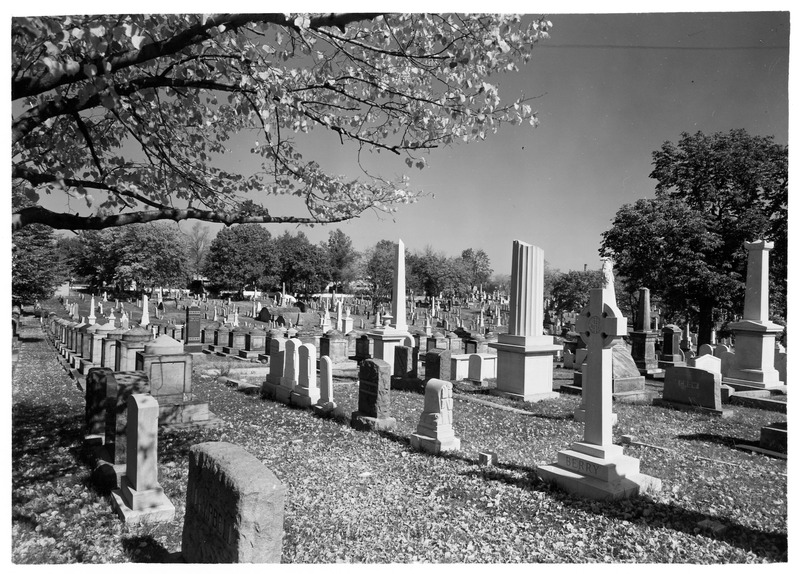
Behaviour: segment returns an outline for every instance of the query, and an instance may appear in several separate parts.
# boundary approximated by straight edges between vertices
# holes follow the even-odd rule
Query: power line
[[[690,51],[731,51],[754,50],[777,50],[788,51],[790,46],[743,46],[739,47],[735,46],[705,47],[677,46],[658,46],[636,45],[620,45],[598,44],[563,44],[541,43],[537,45],[537,49],[546,48],[557,49],[555,48],[582,49],[628,49],[651,50],[667,50]]]

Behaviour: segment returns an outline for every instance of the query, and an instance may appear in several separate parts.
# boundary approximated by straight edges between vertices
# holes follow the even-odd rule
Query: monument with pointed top
[[[376,328],[369,332],[369,336],[373,341],[373,358],[385,361],[389,364],[390,374],[393,375],[394,359],[394,350],[406,337],[410,336],[406,320],[405,297],[405,250],[403,240],[398,240],[395,249],[395,254],[391,314],[383,315],[383,324],[378,323],[380,314],[376,313]]]
[[[583,391],[586,409],[583,441],[574,442],[570,448],[560,451],[556,463],[537,467],[537,473],[543,481],[554,483],[568,492],[595,499],[620,498],[636,495],[645,490],[658,491],[661,487],[661,480],[640,473],[638,459],[623,454],[622,447],[612,443],[612,347],[614,340],[624,335],[627,329],[626,319],[622,316],[610,289],[593,289],[588,306],[581,311],[577,326],[581,336],[587,344],[588,354],[584,372]]]
[[[562,347],[553,344],[553,337],[543,335],[544,251],[540,248],[515,239],[512,250],[512,267],[510,292],[509,324],[508,333],[500,333],[496,343],[489,343],[490,347],[497,349],[497,386],[492,393],[524,401],[533,402],[558,396],[553,390],[553,357]]]
[[[729,329],[735,334],[735,353],[732,365],[722,382],[738,390],[769,389],[783,387],[778,370],[774,368],[776,336],[785,328],[769,320],[769,252],[774,246],[773,242],[760,240],[743,244],[748,252],[748,256],[744,311],[741,321],[729,324]]]

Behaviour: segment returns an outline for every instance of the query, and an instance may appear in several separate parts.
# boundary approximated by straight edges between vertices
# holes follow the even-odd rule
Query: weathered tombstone
[[[279,563],[281,559],[286,488],[267,467],[240,446],[224,442],[207,442],[192,446],[189,451],[189,471],[181,549],[182,559],[189,563]]]
[[[425,381],[435,378],[443,380],[451,380],[451,351],[442,349],[430,349],[425,356]]]
[[[358,410],[353,412],[351,418],[351,427],[361,430],[390,430],[396,427],[396,421],[391,415],[391,366],[381,359],[367,359],[361,365],[359,371],[359,383]]]
[[[414,347],[403,345],[399,345],[395,347],[394,364],[394,373],[392,376],[392,381],[401,383],[418,381],[418,371],[417,367],[418,357],[418,350]]]
[[[356,355],[355,353],[356,360],[359,364],[365,360],[371,358],[370,346],[371,340],[367,335],[361,335],[356,341]]]
[[[99,440],[101,443],[105,435],[106,413],[106,398],[107,378],[114,375],[111,369],[94,367],[89,370],[86,377],[85,404],[86,440],[93,442]]]
[[[488,344],[497,350],[497,386],[493,393],[520,400],[533,402],[559,396],[553,390],[553,356],[560,348],[552,343],[552,337],[542,335],[543,324],[544,262],[544,253],[541,248],[515,240],[512,249],[512,259],[509,324],[508,333],[498,334],[498,342]]]
[[[415,432],[410,437],[410,447],[436,454],[442,451],[460,450],[460,439],[455,436],[452,424],[453,400],[451,382],[437,379],[430,379],[427,384],[425,390],[424,409]]]
[[[201,320],[201,311],[200,307],[193,303],[192,306],[186,307],[185,320],[185,326],[183,330],[184,340],[184,350],[188,353],[197,353],[202,351],[202,344],[200,332]]]
[[[658,360],[655,347],[658,333],[651,330],[650,307],[650,294],[648,288],[639,288],[639,296],[637,312],[637,318],[634,330],[630,335],[631,339],[631,355],[640,374],[647,376],[651,376],[663,374],[663,369],[658,368]]]
[[[564,490],[582,496],[598,499],[627,497],[638,494],[642,490],[661,490],[661,480],[639,473],[639,459],[624,455],[622,447],[612,443],[612,345],[615,339],[624,335],[626,331],[626,321],[617,307],[613,292],[608,289],[592,289],[589,305],[581,311],[577,327],[587,344],[588,356],[583,383],[583,394],[585,405],[584,440],[572,443],[571,448],[559,452],[557,463],[538,467],[537,472],[542,480],[555,483]]]
[[[172,520],[175,514],[175,507],[166,496],[158,481],[157,452],[159,403],[152,396],[144,394],[134,394],[127,397],[127,410],[128,416],[126,466],[125,475],[121,480],[121,488],[112,492],[112,506],[126,524],[164,522]]]
[[[680,349],[680,343],[682,336],[681,330],[677,325],[669,324],[662,327],[662,334],[663,338],[662,347],[662,352],[659,356],[658,367],[662,369],[666,369],[679,366],[686,366],[684,356]]]
[[[331,329],[324,333],[320,339],[320,356],[329,356],[333,363],[340,363],[349,360],[347,346],[348,343],[341,332],[335,329]]]
[[[320,397],[316,405],[312,405],[312,410],[318,414],[328,414],[336,408],[336,404],[333,400],[333,395],[332,362],[328,356],[322,356],[319,361],[319,368],[320,378],[319,383]]]
[[[722,372],[721,359],[710,354],[706,354],[690,359],[688,366],[703,369],[707,371],[721,375]]]
[[[313,344],[303,343],[298,350],[298,362],[299,366],[298,377],[298,383],[291,392],[290,399],[291,403],[303,407],[310,407],[318,402],[320,395],[320,390],[317,385],[316,368],[316,348]]]
[[[477,353],[469,356],[468,375],[467,379],[473,383],[482,387],[488,386],[486,379],[491,378],[495,378],[496,374],[496,355],[485,353]]]
[[[299,339],[291,338],[286,340],[284,351],[283,372],[279,386],[275,388],[275,399],[286,404],[290,404],[290,399],[291,393],[298,384],[299,362],[299,356],[298,352],[299,348],[303,343]]]
[[[654,404],[684,408],[689,407],[693,410],[721,416],[726,416],[728,412],[723,412],[721,398],[721,375],[701,368],[691,367],[675,367],[668,370],[665,376],[662,400],[654,400]]]

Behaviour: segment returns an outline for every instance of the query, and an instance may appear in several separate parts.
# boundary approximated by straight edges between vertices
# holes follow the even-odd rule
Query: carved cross
[[[616,338],[625,335],[627,322],[626,318],[621,316],[615,302],[604,296],[607,291],[593,288],[589,304],[581,311],[575,326],[591,353],[592,348],[597,349],[609,348]]]

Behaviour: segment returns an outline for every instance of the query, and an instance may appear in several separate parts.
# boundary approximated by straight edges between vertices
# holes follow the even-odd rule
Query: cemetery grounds
[[[227,441],[243,446],[287,485],[282,563],[677,563],[710,564],[787,562],[787,461],[740,449],[734,445],[758,445],[760,427],[787,420],[784,414],[726,404],[733,414],[726,418],[641,404],[613,403],[619,420],[613,431],[616,442],[631,434],[635,441],[624,452],[640,459],[642,472],[662,479],[663,491],[626,500],[596,501],[574,498],[538,481],[534,467],[556,461],[556,453],[582,437],[583,425],[572,418],[581,397],[568,394],[537,403],[521,403],[494,396],[468,383],[454,383],[453,425],[462,450],[437,457],[410,449],[409,441],[423,409],[423,394],[393,389],[390,404],[398,426],[391,432],[360,432],[349,427],[350,413],[357,410],[357,378],[334,378],[335,418],[325,418],[236,389],[224,377],[249,364],[207,355],[196,355],[192,390],[221,421],[219,427],[159,431],[159,482],[177,510],[172,522],[126,527],[112,510],[108,494],[92,484],[87,454],[83,447],[84,395],[60,364],[36,317],[22,317],[18,356],[12,375],[11,475],[12,489],[12,563],[21,564],[179,562],[190,445],[208,441]],[[572,372],[554,362],[554,387],[572,380]],[[479,453],[496,452],[497,465],[479,465]]]

